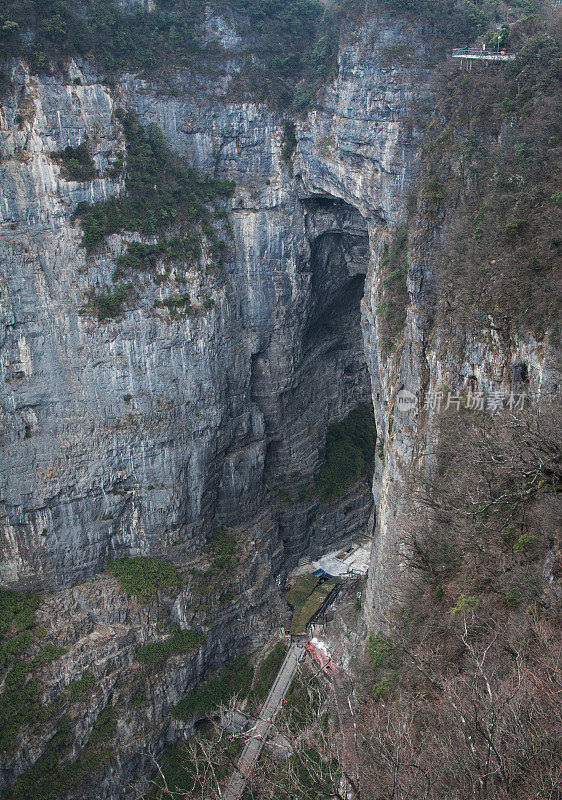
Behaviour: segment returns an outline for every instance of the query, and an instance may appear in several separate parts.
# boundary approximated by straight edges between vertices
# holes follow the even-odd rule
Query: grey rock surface
[[[421,395],[430,387],[460,388],[475,374],[484,391],[509,384],[516,369],[526,366],[530,391],[546,391],[558,381],[551,352],[527,336],[505,343],[480,330],[454,353],[445,332],[429,335],[424,293],[433,271],[431,252],[415,241],[409,253],[409,306],[403,344],[391,357],[382,354],[377,324],[383,245],[405,215],[405,201],[418,158],[418,131],[406,121],[409,101],[428,97],[428,73],[418,66],[425,47],[413,27],[379,13],[340,46],[337,75],[305,117],[296,120],[297,152],[283,160],[283,116],[271,108],[229,98],[229,77],[179,73],[160,82],[125,74],[109,89],[88,64],[70,63],[67,78],[31,75],[23,64],[13,64],[14,93],[0,106],[0,503],[2,587],[53,589],[41,610],[52,637],[69,647],[61,665],[45,668],[46,700],[59,697],[68,683],[89,669],[99,680],[91,704],[73,717],[77,751],[86,742],[97,715],[109,702],[119,708],[115,757],[98,781],[67,796],[120,800],[130,779],[151,772],[151,757],[192,729],[194,719],[181,725],[170,718],[168,710],[208,672],[228,657],[259,648],[283,618],[280,587],[288,570],[304,555],[315,556],[358,533],[370,532],[374,497],[378,511],[362,624],[381,628],[399,585],[401,519],[410,510],[403,483],[412,460],[422,458],[430,471],[435,431],[430,415],[405,416],[394,411],[395,394],[402,386]],[[88,137],[100,175],[125,145],[114,111],[118,107],[132,107],[142,123],[157,122],[175,152],[203,173],[234,180],[237,187],[221,232],[230,244],[221,272],[192,268],[186,287],[200,312],[176,319],[153,305],[175,291],[174,275],[158,286],[148,278],[137,281],[137,300],[118,319],[104,323],[81,313],[88,290],[110,284],[117,257],[131,237],[114,235],[92,256],[81,245],[81,229],[70,217],[77,203],[107,198],[124,190],[123,180],[100,177],[86,184],[65,180],[50,153]],[[199,567],[209,535],[221,524],[235,531],[244,555],[233,575],[204,600],[192,593],[189,580],[179,596],[144,608],[118,591],[112,578],[100,575],[111,558],[127,554],[160,555],[186,570]],[[372,397],[380,445],[373,489],[363,480],[334,504],[297,498],[311,483],[322,456],[328,426]],[[146,678],[134,656],[141,643],[161,637],[157,621],[164,607],[167,623],[204,630],[209,639],[198,653],[174,657],[150,680],[141,708],[130,711],[131,696]],[[5,786],[37,760],[57,722],[51,728],[36,736],[22,730],[19,752],[3,765]],[[232,52],[231,74],[236,68],[237,36],[229,20],[208,13],[205,32]],[[384,66],[383,49],[405,41],[416,54],[409,68]],[[348,636],[357,647],[361,639],[355,629]],[[206,295],[215,300],[212,309],[202,307]]]
[[[15,90],[0,109],[1,441],[2,586],[55,589],[41,613],[50,624],[48,635],[68,648],[66,655],[44,674],[45,700],[68,697],[64,687],[88,670],[99,680],[88,707],[71,712],[77,756],[102,708],[110,704],[118,710],[112,760],[95,779],[68,796],[121,799],[131,778],[152,774],[152,757],[192,729],[194,719],[181,724],[169,717],[170,708],[210,670],[230,656],[255,650],[285,617],[280,591],[285,573],[303,554],[314,555],[370,528],[373,516],[372,488],[363,480],[337,502],[298,501],[298,491],[309,486],[321,460],[327,428],[372,394],[361,329],[362,297],[385,234],[400,218],[416,150],[415,139],[400,126],[410,98],[424,92],[424,73],[382,67],[376,46],[413,36],[402,24],[378,18],[341,48],[338,75],[306,118],[297,120],[297,149],[290,161],[282,159],[283,117],[270,108],[228,99],[228,79],[181,73],[171,78],[174,88],[126,74],[110,90],[87,64],[70,63],[67,78],[31,75],[21,63],[13,66]],[[81,245],[81,229],[70,217],[77,202],[99,200],[124,191],[122,179],[99,178],[86,184],[65,180],[51,152],[80,143],[87,134],[100,175],[125,147],[115,108],[132,107],[142,123],[157,122],[175,152],[202,172],[237,182],[222,235],[230,244],[223,272],[191,269],[186,287],[201,313],[177,319],[153,306],[175,290],[174,276],[157,287],[149,278],[136,282],[137,300],[118,319],[104,323],[81,313],[88,290],[110,285],[115,259],[131,236],[113,236],[92,256]],[[144,608],[118,591],[112,578],[98,577],[110,559],[125,554],[158,555],[175,561],[187,574],[203,560],[208,536],[223,523],[235,532],[244,552],[235,574],[204,598],[192,596],[189,581],[178,597]],[[150,677],[141,706],[131,711],[131,698],[146,678],[134,655],[143,642],[159,639],[164,607],[164,632],[173,623],[206,631],[208,641],[197,654],[175,656]],[[23,729],[17,754],[2,766],[6,786],[40,757],[56,722],[36,736]],[[228,21],[211,16],[206,19],[208,34],[237,49]],[[216,301],[211,309],[202,308],[206,296]]]
[[[235,525],[249,520],[289,484],[309,482],[320,459],[327,427],[370,396],[370,385],[361,338],[359,306],[370,258],[369,236],[397,222],[414,150],[401,132],[400,119],[412,94],[412,74],[381,68],[372,39],[406,35],[397,23],[380,34],[381,20],[374,20],[357,40],[342,48],[339,73],[316,109],[297,125],[298,149],[291,164],[281,159],[281,117],[267,107],[216,100],[221,86],[200,87],[198,79],[183,75],[182,92],[166,93],[162,87],[128,75],[111,91],[75,63],[69,70],[72,82],[29,75],[20,65],[14,66],[15,92],[2,108],[0,223],[2,227],[2,445],[5,456],[1,488],[3,529],[2,580],[6,586],[63,586],[101,571],[109,559],[124,553],[174,555],[170,545],[179,540],[194,554],[216,524]],[[80,313],[88,288],[108,285],[124,238],[116,235],[93,257],[82,248],[80,226],[69,217],[78,202],[104,198],[124,190],[121,182],[104,177],[85,184],[64,180],[51,152],[89,137],[100,172],[125,145],[114,111],[117,105],[133,107],[142,123],[157,122],[174,150],[201,171],[237,182],[230,212],[233,242],[223,274],[212,277],[194,269],[187,288],[193,297],[212,296],[214,309],[176,321],[153,310],[154,300],[172,291],[140,280],[138,304],[117,320],[104,324]],[[297,559],[320,533],[322,544],[346,538],[345,513],[327,531],[322,509],[305,514],[295,510],[290,552]]]

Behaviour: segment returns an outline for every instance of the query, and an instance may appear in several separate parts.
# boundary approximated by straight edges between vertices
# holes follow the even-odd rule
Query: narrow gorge
[[[520,203],[507,212],[507,259],[526,230],[543,264],[530,264],[529,292],[503,266],[497,291],[489,270],[501,256],[486,250],[486,271],[473,259],[465,277],[462,258],[470,251],[459,212],[488,184],[480,165],[508,161],[523,111],[506,112],[497,130],[478,129],[476,105],[461,65],[448,63],[438,22],[397,3],[336,9],[340,19],[332,66],[313,88],[298,82],[293,107],[251,96],[256,89],[247,75],[265,56],[255,46],[253,4],[207,2],[193,13],[198,56],[186,67],[162,62],[148,69],[106,68],[89,55],[60,49],[63,59],[49,69],[16,50],[8,60],[0,113],[0,342],[2,472],[0,485],[3,687],[1,793],[8,800],[125,800],[150,795],[156,760],[195,730],[208,713],[181,713],[182,700],[217,673],[225,683],[248,659],[263,658],[291,618],[283,590],[297,566],[360,540],[372,545],[369,571],[349,609],[332,618],[325,634],[341,666],[353,671],[378,633],[392,636],[397,603],[410,603],[413,571],[425,576],[416,524],[432,531],[443,505],[420,502],[420,494],[442,470],[441,449],[450,439],[433,396],[482,396],[525,394],[536,406],[559,397],[559,363],[554,316],[559,209],[550,199],[550,176],[534,202],[545,220],[538,235]],[[530,523],[513,536],[532,536],[535,550],[509,542],[509,558],[528,556],[542,583],[524,603],[559,611],[561,564],[559,532],[549,509],[544,541]],[[136,8],[122,2],[123,20],[173,13],[176,36],[185,4],[155,1]],[[451,588],[432,561],[431,597],[473,598],[464,584]],[[554,122],[541,120],[534,156],[550,164]],[[491,305],[475,274],[502,299],[521,294],[518,312]],[[529,192],[530,159],[517,171],[518,191]],[[127,591],[126,569],[138,564],[137,589]],[[557,465],[539,479],[543,487],[559,480],[559,460]],[[355,431],[371,444],[335,444]],[[531,39],[530,9],[516,25]],[[461,92],[469,120],[454,117]],[[531,306],[544,321],[540,330],[529,322]],[[481,799],[525,796],[480,793]],[[299,107],[298,93],[316,92]],[[400,404],[405,391],[417,406]],[[290,65],[279,84],[289,85]]]

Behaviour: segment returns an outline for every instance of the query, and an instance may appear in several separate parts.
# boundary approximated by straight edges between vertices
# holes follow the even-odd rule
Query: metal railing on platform
[[[488,50],[484,50],[480,48],[455,48],[452,52],[452,58],[462,58],[474,60],[499,61],[507,61],[515,59],[515,54],[502,50],[496,51]]]

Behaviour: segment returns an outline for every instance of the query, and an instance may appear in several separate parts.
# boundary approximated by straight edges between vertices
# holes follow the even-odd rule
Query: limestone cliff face
[[[363,629],[387,629],[390,619],[389,610],[403,599],[403,591],[410,576],[404,568],[405,561],[402,549],[410,521],[419,511],[411,495],[411,479],[415,477],[421,490],[436,466],[440,410],[447,408],[447,397],[481,393],[485,408],[493,414],[494,398],[504,407],[511,393],[528,408],[540,400],[551,399],[559,392],[561,373],[559,356],[548,335],[539,343],[531,333],[521,330],[509,334],[491,316],[486,327],[457,328],[453,315],[445,320],[434,316],[436,253],[448,232],[444,226],[424,223],[416,227],[410,223],[407,278],[409,301],[403,334],[396,350],[389,356],[381,352],[378,321],[376,311],[382,297],[381,261],[374,261],[364,300],[363,328],[366,352],[373,385],[373,397],[379,442],[374,489],[377,512],[377,520],[362,616]],[[397,395],[403,389],[415,395],[417,402],[413,408],[398,406]],[[423,214],[414,215],[414,223],[423,220]]]
[[[127,597],[114,578],[105,575],[44,596],[35,617],[45,633],[36,647],[52,644],[65,650],[59,658],[35,671],[35,678],[42,683],[41,703],[49,708],[48,720],[41,725],[22,725],[13,747],[2,758],[0,792],[15,782],[49,748],[49,742],[64,721],[71,726],[72,746],[58,757],[63,766],[89,754],[87,748],[101,713],[110,711],[116,727],[103,744],[112,755],[89,767],[85,776],[60,796],[101,800],[129,797],[132,785],[154,774],[154,759],[181,737],[192,735],[197,718],[177,719],[169,714],[175,705],[215,668],[231,658],[260,649],[284,614],[273,575],[279,568],[279,547],[275,553],[275,528],[269,515],[263,512],[248,528],[234,529],[238,542],[236,561],[226,576],[208,575],[208,555],[201,554],[189,571],[182,572],[184,587],[173,595],[162,591],[150,601]],[[201,631],[206,637],[202,646],[187,653],[173,654],[163,662],[143,664],[136,655],[143,644],[166,641],[174,627]],[[84,697],[73,697],[71,684],[87,675],[93,683]]]
[[[57,590],[41,613],[52,620],[47,635],[69,648],[63,663],[44,674],[45,701],[53,700],[86,669],[101,680],[88,708],[74,717],[77,753],[104,705],[116,706],[119,718],[114,757],[101,782],[78,790],[81,797],[121,798],[128,779],[149,769],[148,753],[158,753],[182,733],[168,711],[208,670],[228,657],[257,648],[281,618],[278,587],[287,569],[304,554],[313,554],[373,525],[372,487],[360,482],[337,502],[298,501],[298,491],[310,485],[324,446],[327,427],[371,396],[386,374],[378,364],[376,334],[366,325],[382,242],[401,218],[409,178],[415,166],[416,136],[401,123],[411,99],[425,94],[425,75],[420,69],[385,68],[381,54],[387,46],[406,40],[422,55],[413,31],[383,16],[368,23],[340,51],[338,74],[313,111],[296,122],[296,151],[283,159],[283,116],[267,107],[228,100],[228,79],[179,74],[164,86],[126,74],[109,89],[87,64],[69,64],[67,77],[31,76],[21,64],[13,65],[14,93],[2,103],[0,141],[2,452],[2,585]],[[201,311],[179,320],[154,307],[154,301],[173,293],[174,275],[156,284],[144,277],[136,283],[137,301],[120,318],[103,324],[82,313],[88,289],[110,285],[116,258],[131,237],[114,235],[92,256],[81,245],[81,228],[70,216],[78,201],[95,201],[123,191],[122,179],[101,177],[85,184],[65,180],[52,152],[88,139],[100,176],[124,149],[123,131],[114,114],[116,107],[132,107],[142,124],[157,122],[173,150],[201,172],[236,181],[236,191],[220,234],[230,243],[222,272],[193,270],[185,287]],[[207,645],[192,657],[174,656],[152,680],[141,709],[129,715],[130,693],[143,676],[134,658],[140,644],[159,636],[158,613],[121,596],[110,578],[98,577],[110,559],[123,554],[160,554],[184,568],[198,566],[208,535],[222,523],[234,531],[244,553],[224,602],[219,591],[201,610],[188,585],[176,600],[161,597],[157,608],[169,610],[164,626],[197,627],[207,633]],[[38,758],[54,728],[33,735],[23,730],[19,753],[5,764],[4,783],[10,783]],[[224,19],[208,14],[207,34],[236,49],[236,36]]]
[[[370,531],[373,518],[372,489],[363,481],[331,505],[297,497],[313,481],[329,425],[372,397],[380,445],[374,488],[378,519],[364,611],[366,623],[382,628],[400,576],[401,515],[409,511],[401,489],[412,462],[430,468],[435,427],[430,412],[402,413],[395,405],[396,392],[403,387],[419,395],[444,385],[456,391],[474,379],[483,391],[509,386],[517,373],[531,392],[547,391],[556,381],[548,348],[527,337],[502,342],[492,331],[476,331],[460,345],[428,321],[426,300],[434,269],[427,231],[412,232],[408,275],[409,305],[403,341],[391,357],[381,351],[378,319],[383,245],[404,217],[405,198],[416,167],[418,134],[407,122],[408,102],[426,97],[428,75],[421,68],[424,38],[404,24],[380,15],[342,43],[336,76],[307,116],[296,120],[296,151],[283,159],[284,116],[270,108],[229,99],[229,79],[181,73],[153,83],[125,74],[109,88],[88,64],[70,63],[66,77],[31,76],[20,63],[13,66],[14,91],[0,107],[0,305],[2,586],[55,589],[40,610],[49,638],[69,648],[60,663],[44,669],[45,702],[54,700],[87,669],[99,680],[87,708],[71,713],[78,753],[101,710],[109,703],[119,711],[114,757],[98,781],[67,796],[120,799],[130,778],[150,771],[149,753],[157,754],[192,726],[171,721],[169,710],[211,668],[229,657],[258,648],[283,616],[278,589],[285,573],[303,554],[313,555],[357,532]],[[142,124],[157,123],[174,151],[202,172],[237,183],[226,221],[216,222],[229,246],[222,271],[192,269],[186,287],[200,311],[177,319],[153,305],[177,290],[174,276],[137,280],[137,301],[119,319],[102,323],[82,313],[88,289],[110,285],[116,259],[130,237],[114,235],[92,256],[81,245],[81,227],[70,218],[77,202],[103,199],[125,190],[121,178],[100,177],[86,184],[65,180],[52,152],[88,139],[100,176],[125,147],[115,108],[132,107]],[[222,587],[211,587],[204,603],[189,580],[179,596],[145,606],[123,596],[112,579],[101,575],[109,559],[126,554],[161,554],[186,570],[200,566],[208,536],[221,524],[235,532],[241,555],[236,571]],[[208,642],[192,656],[175,656],[149,681],[134,656],[140,645],[163,635],[158,622],[202,629]],[[20,751],[6,761],[3,782],[9,784],[39,757],[59,717],[49,729],[22,732]],[[208,11],[204,36],[218,38],[233,54],[229,69],[236,72],[237,35],[227,20]],[[389,46],[405,43],[415,53],[409,68],[385,66]],[[139,688],[146,692],[138,709],[130,711],[131,698]]]
[[[385,232],[399,218],[414,150],[399,125],[412,91],[413,74],[381,68],[376,46],[408,35],[398,25],[376,19],[340,53],[340,71],[315,111],[297,124],[298,148],[290,164],[281,159],[282,119],[268,108],[227,102],[222,88],[183,76],[173,94],[129,75],[110,91],[87,70],[70,64],[68,79],[31,77],[18,65],[14,69],[17,90],[2,106],[2,305],[3,449],[9,456],[2,479],[3,583],[12,586],[60,586],[101,571],[110,557],[125,553],[174,555],[178,540],[186,554],[199,550],[213,525],[249,522],[266,501],[275,509],[275,492],[307,484],[318,462],[327,426],[369,396],[370,387],[358,323],[364,276]],[[49,154],[88,135],[100,174],[124,146],[115,106],[132,106],[142,123],[157,122],[173,148],[199,170],[237,182],[230,215],[233,242],[223,275],[192,274],[187,288],[193,297],[212,296],[214,308],[177,322],[154,310],[154,300],[171,292],[170,287],[140,283],[140,301],[118,321],[102,324],[80,314],[88,288],[109,284],[123,238],[114,235],[101,253],[90,257],[81,246],[81,228],[69,218],[78,201],[102,199],[123,189],[119,181],[104,177],[85,184],[65,180]],[[308,548],[345,534],[345,511],[318,509],[317,501],[306,513],[281,511],[281,534],[295,558]],[[326,534],[325,513],[339,520]],[[360,513],[368,520],[368,502]]]

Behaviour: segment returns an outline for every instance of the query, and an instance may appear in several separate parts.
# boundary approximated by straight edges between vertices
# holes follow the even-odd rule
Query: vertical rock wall
[[[358,38],[341,50],[339,77],[326,91],[318,109],[297,123],[298,149],[290,164],[281,159],[282,119],[268,108],[217,100],[223,88],[189,76],[171,96],[162,87],[126,75],[110,93],[87,68],[70,65],[67,80],[34,77],[15,67],[16,92],[3,104],[0,214],[3,236],[2,419],[5,468],[2,475],[3,583],[11,586],[62,585],[99,572],[111,557],[125,553],[176,555],[171,545],[181,540],[185,554],[196,553],[215,524],[237,525],[250,520],[266,501],[280,518],[291,558],[301,555],[318,535],[317,547],[345,535],[345,508],[334,526],[316,509],[277,509],[276,493],[309,483],[320,456],[327,427],[369,396],[369,381],[359,333],[359,305],[370,256],[379,250],[381,236],[399,217],[414,150],[399,124],[412,93],[413,74],[381,68],[375,45],[410,35],[398,25],[374,19]],[[80,227],[69,216],[78,201],[100,199],[124,190],[121,181],[105,177],[83,184],[65,180],[50,153],[88,137],[101,174],[124,145],[115,106],[132,106],[142,123],[157,122],[175,151],[203,172],[235,180],[237,187],[230,211],[232,241],[224,272],[217,276],[194,270],[187,288],[194,297],[212,296],[214,309],[180,320],[164,318],[152,306],[166,291],[141,278],[137,307],[105,325],[80,313],[88,289],[110,284],[116,256],[123,248],[123,237],[115,236],[93,257],[82,248]],[[366,521],[369,502],[354,500]]]
[[[379,359],[375,312],[379,259],[383,243],[403,215],[404,200],[416,159],[416,132],[403,123],[410,99],[424,96],[426,74],[416,66],[425,51],[414,30],[382,16],[371,20],[341,47],[338,75],[306,117],[296,120],[297,148],[291,159],[283,160],[283,117],[272,109],[228,99],[228,80],[181,74],[174,77],[174,88],[126,74],[110,90],[87,65],[70,64],[66,77],[37,77],[14,65],[15,91],[0,109],[1,406],[2,470],[0,489],[2,532],[2,585],[16,588],[45,587],[57,590],[42,614],[50,622],[48,635],[68,648],[63,662],[44,675],[46,701],[62,695],[69,682],[89,669],[100,681],[87,709],[74,716],[77,752],[101,710],[109,703],[118,710],[118,730],[112,746],[115,756],[100,778],[68,796],[122,798],[126,781],[183,732],[169,717],[170,708],[215,664],[260,645],[282,617],[278,587],[285,571],[305,553],[313,554],[369,527],[373,506],[371,488],[362,481],[336,503],[320,504],[317,499],[282,501],[309,485],[320,460],[328,426],[372,395],[380,430],[387,428],[391,373]],[[100,175],[124,148],[123,132],[113,113],[118,106],[133,108],[142,124],[157,122],[175,152],[202,172],[236,181],[236,191],[220,233],[230,243],[222,272],[192,269],[186,288],[202,309],[197,315],[174,319],[153,305],[173,289],[143,276],[136,281],[137,301],[119,318],[102,324],[82,311],[88,290],[110,285],[116,258],[129,238],[113,235],[99,251],[89,255],[81,245],[81,231],[70,215],[78,202],[102,199],[125,190],[122,180],[103,176],[87,184],[65,180],[51,152],[88,139]],[[199,566],[209,533],[223,523],[235,532],[242,554],[235,574],[202,604],[189,579],[177,599],[160,597],[173,622],[205,630],[208,643],[196,655],[172,657],[164,670],[153,675],[140,710],[130,713],[132,691],[144,678],[134,656],[140,644],[160,634],[154,616],[121,597],[111,579],[96,577],[113,557],[125,554],[160,554],[186,569]],[[8,784],[38,759],[57,722],[31,738],[22,730],[18,755],[4,765]],[[387,488],[399,468],[387,442],[381,522],[374,573],[386,570],[384,547],[392,549]],[[387,67],[381,53],[396,42],[406,42],[417,56],[409,69]],[[224,21],[209,19],[209,25],[226,37]],[[206,295],[214,301],[212,309],[201,306]]]

